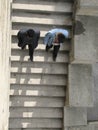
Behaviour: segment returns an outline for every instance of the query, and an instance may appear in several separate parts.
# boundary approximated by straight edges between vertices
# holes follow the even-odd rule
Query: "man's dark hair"
[[[29,37],[33,37],[35,33],[33,29],[29,29],[27,32],[27,34]]]
[[[58,39],[59,43],[63,43],[65,41],[65,37],[62,33],[58,33]]]

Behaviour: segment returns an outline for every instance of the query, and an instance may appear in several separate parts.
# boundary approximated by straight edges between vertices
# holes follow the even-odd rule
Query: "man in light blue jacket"
[[[49,31],[48,32],[45,36],[44,39],[44,43],[46,46],[46,50],[47,52],[50,48],[54,47],[53,52],[53,61],[56,61],[56,59],[61,43],[63,43],[65,40],[65,38],[68,38],[69,34],[68,30],[63,29],[59,28],[55,28],[57,29],[53,29]]]

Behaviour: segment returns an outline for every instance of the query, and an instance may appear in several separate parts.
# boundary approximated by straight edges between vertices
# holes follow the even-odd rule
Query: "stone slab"
[[[64,130],[98,130],[98,122],[90,122],[85,126],[81,126],[69,127],[65,127]]]
[[[95,122],[90,122],[89,125],[89,130],[98,130],[98,121],[93,121]]]
[[[98,63],[97,63],[93,65],[93,71],[94,85],[94,107],[90,108],[87,109],[88,115],[87,113],[88,117],[87,115],[88,118],[88,121],[96,121],[94,120],[98,121]]]
[[[67,105],[74,107],[93,107],[94,103],[94,97],[93,93],[94,87],[92,73],[92,65],[90,64],[70,64],[69,67],[68,85],[67,98],[66,106]]]
[[[81,108],[77,107],[79,108],[73,107],[64,107],[64,128],[68,127],[77,126],[83,125],[81,126],[86,125],[87,125],[87,112],[86,108]]]
[[[79,62],[83,63],[87,62],[89,63],[93,63],[98,61],[98,46],[97,42],[98,40],[98,17],[85,16],[81,16],[77,15],[75,19],[74,34],[74,40],[72,46],[71,52],[70,54],[70,58],[71,62],[79,63]]]
[[[90,0],[77,0],[77,12],[75,12],[79,15],[85,15],[94,16],[98,16],[98,1],[96,0],[88,1]]]
[[[90,127],[87,125],[88,126],[83,126],[75,127],[71,127],[67,130],[92,130],[88,128]]]

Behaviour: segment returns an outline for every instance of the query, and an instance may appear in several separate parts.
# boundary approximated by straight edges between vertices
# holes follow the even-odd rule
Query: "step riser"
[[[25,4],[27,3],[21,4],[14,4],[16,3],[12,4],[12,9],[17,11],[21,11],[19,10],[23,11],[27,11],[30,12],[28,11],[33,12],[33,11],[36,12],[45,12],[43,11],[48,12],[59,13],[72,12],[72,7],[71,3],[64,3],[63,1],[62,5],[60,1],[60,3],[56,3],[50,2],[52,3],[49,2],[45,3],[45,4],[41,2],[42,3],[38,2],[34,3],[34,2],[31,4]]]
[[[31,4],[35,3],[33,4],[37,3],[35,4],[41,3],[45,4],[46,3],[50,3],[48,4],[55,2],[53,3],[58,3],[65,2],[70,3],[71,2],[72,3],[74,1],[70,0],[45,0],[47,1],[41,0],[35,0],[37,1],[33,0],[35,1],[29,0],[14,0],[14,3],[21,3],[25,4],[24,3]]]
[[[51,130],[51,129],[51,128],[35,128],[37,129],[33,128],[32,129],[32,130]],[[21,130],[21,128],[17,129],[19,128],[12,128],[8,130]],[[62,130],[62,128],[55,128],[57,129],[53,128],[52,127],[52,130],[58,130]],[[25,130],[31,130],[31,129],[32,128],[25,128]]]
[[[16,95],[19,96],[17,95],[22,96],[42,96],[55,97],[55,96],[58,97],[64,97],[65,95],[65,88],[63,87],[59,88],[61,87],[53,87],[49,86],[48,88],[48,86],[40,87],[41,86],[37,87],[38,86],[34,87],[35,86],[31,87],[28,87],[28,90],[27,87],[23,87],[19,88],[21,87],[14,88],[16,87],[11,87],[10,93],[11,97],[12,95]]]
[[[66,43],[64,43],[60,46],[60,50],[58,51],[69,51],[70,47],[70,43],[64,42]],[[39,40],[39,44],[36,49],[36,50],[41,51],[42,49],[44,52],[46,47],[43,43],[43,41],[41,44]],[[18,40],[16,44],[16,42],[14,43],[12,43],[11,48],[13,51],[20,50],[20,48],[18,46]],[[28,49],[28,46],[26,46],[26,49]],[[53,48],[49,49],[52,50],[53,50]]]
[[[11,67],[11,72],[20,73],[37,73],[52,74],[65,74],[66,75],[68,73],[67,70],[68,72],[67,68],[67,64],[63,63],[65,64],[59,64],[59,63],[55,65],[55,64],[41,63],[31,63],[33,62],[29,63],[24,63],[20,64],[19,62],[12,62]]]
[[[72,26],[67,26],[66,24],[64,25],[59,25],[61,26],[57,25],[59,26],[55,25],[39,25],[38,23],[36,27],[35,25],[31,23],[32,24],[21,23],[23,24],[19,23],[21,24],[15,23],[13,21],[12,26],[12,31],[15,30],[19,30],[21,28],[31,28],[32,26],[32,28],[37,30],[38,29],[42,31],[48,31],[54,28],[65,28],[69,30],[70,31],[72,31]]]
[[[46,107],[60,108],[64,106],[64,98],[54,98],[50,97],[52,98],[46,97],[33,97],[31,96],[32,97],[29,96],[24,97],[26,96],[19,96],[21,97],[17,96],[19,97],[15,96],[11,97],[13,96],[9,97],[11,98],[10,101],[11,99],[10,104],[10,106],[15,107],[33,107],[31,108],[36,107],[44,107],[48,108]]]
[[[49,30],[45,31],[41,31],[40,29],[41,32],[40,37],[42,37],[43,38],[47,32]],[[13,30],[12,33],[13,36],[16,36],[19,30]],[[71,32],[69,35],[69,38],[71,38]],[[70,31],[69,30],[69,32],[70,32]],[[68,38],[67,37],[67,39],[68,39]]]
[[[63,115],[62,110],[63,109],[57,108],[26,108],[22,107],[24,108],[10,108],[11,113],[10,116],[12,118],[33,118],[31,117],[36,118],[40,118],[41,116],[42,120],[44,118],[62,118]]]
[[[31,74],[32,75],[28,74],[27,75],[23,74],[13,74],[12,72],[11,77],[11,83],[14,84],[35,84],[40,85],[38,84],[47,85],[66,85],[67,81],[67,77],[64,75],[65,76],[60,75],[56,75],[58,76],[54,75],[48,75],[42,74],[44,75],[40,74],[33,74],[35,75]]]
[[[45,128],[43,127],[48,128],[61,128],[62,127],[62,123],[60,119],[29,119],[31,120],[25,119],[17,119],[19,120],[15,119],[10,119],[10,123],[11,122],[9,127],[12,128],[21,128],[22,125],[22,128],[27,128],[28,125],[28,128]]]
[[[34,56],[34,61],[37,62],[52,62],[53,64],[52,54],[53,53],[49,51],[47,54],[44,50],[44,52],[39,52],[38,50],[38,53],[35,49]],[[29,55],[28,54],[29,52],[25,50],[21,50],[13,51],[12,49],[12,53],[11,60],[14,61],[28,61]],[[68,57],[69,59],[68,54],[62,53],[61,53],[59,52],[57,57],[56,62],[68,63]]]
[[[37,18],[41,16],[31,16],[31,15],[27,17],[22,18],[24,17],[20,17],[24,15],[23,14],[19,14],[19,16],[13,16],[12,18],[12,22],[19,23],[17,24],[22,23],[34,24],[38,25],[36,24],[45,25],[65,25],[65,24],[69,26],[73,25],[72,24],[71,19],[70,21],[71,17],[65,17],[65,19],[63,15],[62,18],[60,15],[59,18],[60,16],[59,21],[57,16],[51,16],[51,18],[48,17],[50,16],[44,15],[43,17],[39,18]]]

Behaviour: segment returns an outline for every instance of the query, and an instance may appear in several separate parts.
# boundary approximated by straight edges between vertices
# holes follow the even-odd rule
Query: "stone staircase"
[[[73,6],[72,0],[13,0],[12,7],[12,37],[11,60],[11,73],[10,96],[10,111],[9,126],[9,130],[63,130],[63,109],[65,105],[65,92],[67,84],[68,74],[69,53],[70,49],[71,42],[72,20],[72,4]],[[43,38],[47,31],[51,29],[56,27],[67,28],[70,33],[69,37],[65,42],[60,49],[56,62],[52,62],[52,49],[47,54],[45,51],[45,47],[43,43]],[[20,28],[32,28],[37,29],[37,28],[41,30],[41,35],[40,39],[39,44],[34,53],[34,62],[27,61],[29,57],[28,54],[28,48],[25,50],[21,50],[17,45],[17,41],[16,34]]]

